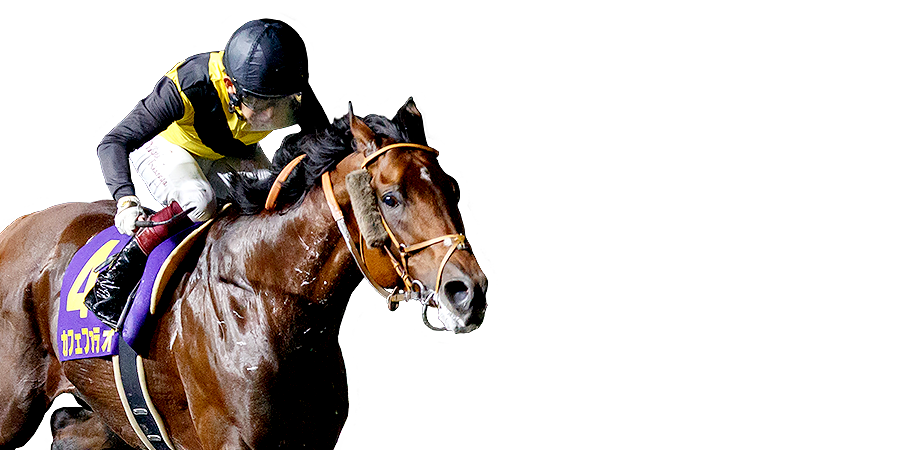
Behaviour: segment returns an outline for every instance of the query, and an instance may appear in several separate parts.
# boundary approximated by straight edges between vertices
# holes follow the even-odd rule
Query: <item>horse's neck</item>
[[[216,253],[209,255],[218,260],[219,278],[233,281],[237,284],[261,294],[281,294],[316,302],[328,299],[349,260],[349,254],[342,244],[341,235],[330,215],[321,188],[315,188],[309,192],[302,204],[289,208],[285,214],[266,214],[240,218],[230,225],[230,230],[222,237],[228,241],[219,244]]]
[[[350,296],[363,277],[350,266],[354,263],[328,211],[319,188],[309,193],[303,204],[290,207],[284,212],[225,218],[213,225],[198,263],[180,287],[166,332],[160,332],[158,342],[171,348],[182,379],[205,380],[186,387],[187,397],[222,414],[237,417],[250,435],[258,418],[263,424],[271,419],[270,415],[291,414],[303,393],[297,386],[320,380],[340,379],[343,369],[338,340],[340,324]],[[269,408],[273,402],[282,406]],[[261,398],[277,400],[257,401]]]
[[[246,324],[255,323],[267,330],[280,330],[278,340],[285,343],[307,338],[303,331],[313,329],[323,330],[336,325],[337,319],[343,311],[341,300],[352,293],[341,289],[342,282],[353,278],[353,260],[330,213],[322,188],[314,187],[301,204],[288,207],[282,212],[237,217],[215,224],[207,239],[205,254],[192,277],[191,286],[200,290],[190,298],[191,308],[201,311],[209,327],[224,320],[229,333],[236,332],[230,321],[239,328]],[[334,173],[336,197],[349,214],[349,197],[339,180],[343,180],[342,169]]]

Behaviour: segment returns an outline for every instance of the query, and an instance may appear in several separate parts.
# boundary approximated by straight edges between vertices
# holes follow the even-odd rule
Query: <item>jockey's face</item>
[[[294,102],[299,101],[299,95],[291,95],[279,98],[260,98],[246,95],[241,100],[240,111],[241,115],[248,123],[253,131],[268,131],[283,128],[294,124],[293,110]],[[226,89],[230,95],[236,95],[236,89],[230,78],[225,77]]]
[[[296,98],[293,95],[274,99],[266,99],[258,98],[247,95],[242,99],[241,106],[241,111],[253,131],[268,131],[283,128],[294,124],[293,111],[292,105]]]

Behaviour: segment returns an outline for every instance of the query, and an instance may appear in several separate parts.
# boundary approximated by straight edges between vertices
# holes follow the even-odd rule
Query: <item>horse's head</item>
[[[486,308],[487,279],[481,270],[464,235],[464,228],[458,205],[460,192],[456,181],[442,169],[437,160],[437,152],[426,145],[422,118],[411,97],[391,121],[366,118],[372,127],[349,112],[348,117],[357,157],[352,158],[359,166],[346,177],[357,223],[370,249],[363,252],[371,272],[379,278],[395,278],[390,285],[397,285],[408,294],[412,291],[426,304],[438,308],[438,317],[446,329],[459,333],[471,332],[482,324]]]

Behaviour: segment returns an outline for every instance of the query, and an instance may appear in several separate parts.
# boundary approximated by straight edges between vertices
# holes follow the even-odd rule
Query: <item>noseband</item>
[[[433,238],[411,245],[407,245],[401,242],[388,224],[379,207],[378,212],[381,217],[381,221],[393,245],[398,250],[399,260],[386,244],[384,249],[402,283],[389,290],[377,283],[368,270],[363,251],[364,239],[360,232],[359,249],[355,244],[346,225],[344,216],[334,194],[330,173],[326,172],[322,176],[322,186],[332,215],[359,269],[370,283],[387,300],[390,311],[396,310],[401,301],[415,300],[421,302],[423,321],[428,328],[438,331],[443,331],[447,328],[436,327],[430,323],[427,317],[427,307],[439,307],[436,290],[440,288],[444,268],[455,251],[467,249],[468,245],[465,236],[461,234],[450,234]],[[419,280],[412,278],[409,274],[408,260],[411,256],[421,251],[438,244],[442,244],[448,248],[439,266],[434,290],[428,288]],[[381,148],[365,158],[360,167],[361,170],[367,170],[369,165],[390,150],[397,148],[409,148],[423,150],[438,155],[438,150],[422,145],[411,143],[394,143]],[[282,171],[277,179],[283,180],[296,165],[301,156]],[[270,192],[273,203],[281,184],[277,182],[273,187],[274,194]],[[266,209],[271,209],[268,204]]]

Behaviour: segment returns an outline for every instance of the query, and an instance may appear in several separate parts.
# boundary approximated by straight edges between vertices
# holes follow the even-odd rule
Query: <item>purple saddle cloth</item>
[[[60,361],[113,355],[117,353],[119,334],[96,318],[84,305],[84,298],[95,283],[97,275],[93,269],[103,263],[107,257],[120,251],[131,238],[118,232],[115,227],[110,227],[97,234],[74,255],[64,274],[60,296],[57,335]],[[197,223],[171,237],[156,247],[149,256],[133,302],[122,327],[121,336],[133,348],[139,332],[149,314],[152,292],[157,277],[166,260],[182,240],[201,224]]]

